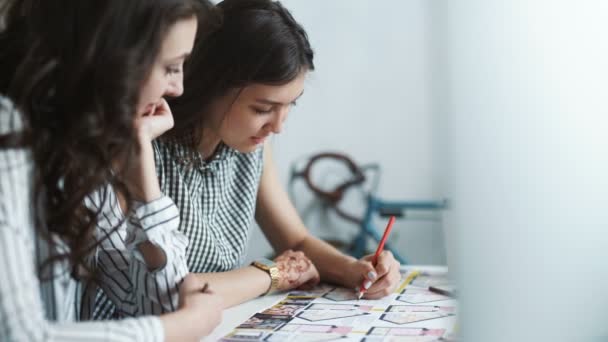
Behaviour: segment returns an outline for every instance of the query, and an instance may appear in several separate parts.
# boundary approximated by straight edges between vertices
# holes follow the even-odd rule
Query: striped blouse
[[[228,271],[240,267],[246,256],[250,230],[254,217],[257,193],[263,166],[263,150],[262,146],[252,153],[241,153],[221,143],[210,161],[205,161],[199,152],[187,147],[193,137],[187,136],[178,140],[155,140],[153,144],[158,177],[163,193],[173,199],[180,211],[180,221],[179,230],[187,236],[189,243],[186,253],[189,271],[199,273]],[[113,303],[100,291],[96,302],[95,319],[105,319],[116,316]]]
[[[66,262],[54,263],[47,274],[38,274],[38,266],[52,254],[65,251],[65,246],[57,239],[56,250],[51,250],[49,244],[39,237],[34,225],[32,172],[35,166],[28,149],[0,149],[0,269],[4,272],[0,287],[0,341],[163,341],[164,333],[160,320],[155,316],[133,317],[173,310],[177,303],[177,285],[186,274],[185,251],[187,240],[177,229],[179,222],[179,213],[172,200],[165,196],[150,203],[136,205],[132,215],[120,225],[116,232],[109,232],[123,217],[115,195],[109,187],[98,191],[87,199],[87,205],[94,207],[103,205],[95,233],[96,238],[109,236],[87,259],[89,266],[98,270],[100,285],[115,305],[120,315],[130,317],[119,321],[91,322],[74,322],[92,317],[97,286],[73,280]],[[134,246],[144,240],[149,240],[164,250],[167,257],[166,266],[149,272],[142,256]],[[20,116],[9,100],[0,96],[0,134],[19,132],[22,128]]]

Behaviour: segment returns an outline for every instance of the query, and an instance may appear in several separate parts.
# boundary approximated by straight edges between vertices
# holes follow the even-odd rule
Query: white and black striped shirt
[[[187,236],[189,243],[186,254],[189,271],[199,273],[228,271],[242,266],[246,253],[250,231],[254,218],[257,193],[263,166],[263,150],[262,146],[252,153],[241,153],[223,144],[219,145],[211,160],[206,162],[199,152],[191,148],[192,136],[185,136],[177,140],[155,140],[153,144],[158,177],[163,193],[173,199],[180,211],[180,221],[179,230]],[[100,291],[96,302],[95,319],[106,319],[115,316],[113,303]]]
[[[40,281],[47,278],[38,274],[38,265],[51,254],[63,251],[50,251],[48,243],[38,237],[34,224],[32,171],[35,166],[27,149],[0,149],[0,268],[4,274],[0,283],[0,341],[163,341],[164,333],[160,320],[153,316],[124,319],[120,321],[90,322],[74,322],[92,316],[96,290],[95,286],[75,281],[70,275],[67,263],[54,263],[50,272],[55,275],[51,280]],[[185,251],[188,241],[177,229],[179,222],[179,213],[172,200],[165,196],[150,203],[136,205],[133,214],[90,255],[87,261],[98,271],[101,286],[116,306],[121,316],[138,316],[174,310],[177,303],[177,285],[186,274]],[[96,238],[104,237],[123,216],[113,191],[107,188],[89,197],[87,205],[92,206],[104,205],[95,233]],[[135,247],[142,240],[149,240],[164,250],[167,257],[167,264],[161,269],[149,271],[142,256]],[[19,132],[22,128],[20,116],[8,99],[0,97],[0,134]],[[58,240],[57,249],[66,248]],[[106,194],[109,201],[101,201]]]

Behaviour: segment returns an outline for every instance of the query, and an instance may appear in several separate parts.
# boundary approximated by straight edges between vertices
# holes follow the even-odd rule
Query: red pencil
[[[372,260],[372,264],[375,266],[377,262],[379,256],[382,252],[384,248],[385,243],[390,232],[392,228],[392,226],[395,220],[395,216],[391,216],[388,223],[383,235],[379,244]],[[364,286],[365,281],[365,279],[358,292],[358,299],[360,299],[363,295],[366,290]]]

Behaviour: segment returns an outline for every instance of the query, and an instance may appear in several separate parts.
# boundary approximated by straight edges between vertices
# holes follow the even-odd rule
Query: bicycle
[[[304,168],[298,170],[298,159],[292,163],[288,187],[291,197],[295,202],[295,196],[293,192],[293,185],[296,179],[303,178],[309,188],[320,201],[322,210],[334,210],[338,216],[359,226],[359,231],[352,242],[348,246],[348,253],[359,259],[367,253],[368,236],[377,242],[381,241],[381,232],[376,227],[373,222],[374,215],[377,214],[382,217],[389,217],[393,215],[399,218],[406,218],[406,210],[439,211],[447,208],[447,200],[411,200],[405,201],[385,200],[376,195],[379,183],[380,173],[380,165],[373,163],[359,166],[351,158],[344,154],[333,152],[322,152],[308,158]],[[350,173],[349,178],[328,190],[321,189],[320,185],[313,183],[311,174],[314,164],[322,160],[332,160],[345,164]],[[363,196],[365,203],[365,209],[363,215],[359,217],[347,212],[339,205],[343,198],[346,191],[352,189],[358,189]],[[387,243],[385,249],[390,250],[398,261],[403,264],[408,264],[407,258],[394,247],[392,243]],[[366,174],[374,174],[371,180]],[[368,180],[369,188],[365,189],[365,185]]]

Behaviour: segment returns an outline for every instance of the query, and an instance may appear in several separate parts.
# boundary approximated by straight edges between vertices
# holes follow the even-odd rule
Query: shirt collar
[[[235,155],[237,151],[222,142],[221,141],[211,157],[205,160],[201,153],[194,147],[195,138],[192,132],[179,137],[170,138],[166,140],[170,145],[171,152],[175,160],[181,165],[193,167],[203,170],[210,169],[214,170],[220,163],[231,158]]]

